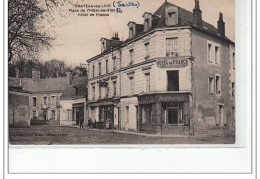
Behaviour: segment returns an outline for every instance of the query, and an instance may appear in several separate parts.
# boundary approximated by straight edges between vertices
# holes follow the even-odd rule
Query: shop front
[[[83,119],[84,121],[84,103],[74,103],[73,105],[72,103],[72,108],[73,116],[72,120],[75,121],[76,121],[76,125],[79,125],[80,124],[80,120]]]
[[[164,134],[179,133],[188,132],[190,125],[190,93],[159,93],[161,94],[156,94],[142,95],[138,96],[138,109],[139,113],[138,126],[138,130],[151,133],[159,133]]]
[[[106,128],[112,128],[113,125],[114,127],[114,105],[103,105],[105,106],[100,106],[99,111],[99,121],[104,123],[106,126]],[[110,126],[107,126],[108,125]]]
[[[111,99],[104,99],[106,100],[102,100],[92,103],[90,103],[88,104],[92,114],[91,115],[90,121],[87,121],[94,123],[94,122],[98,125],[97,128],[117,128],[118,122],[119,121],[115,121],[115,116],[117,117],[117,114],[115,115],[115,111],[117,111],[117,107],[119,102],[119,100]],[[96,115],[96,119],[95,117]]]

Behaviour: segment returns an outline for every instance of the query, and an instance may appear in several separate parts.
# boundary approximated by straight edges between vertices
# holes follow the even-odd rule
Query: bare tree
[[[66,72],[68,68],[67,68],[66,64],[62,61],[56,60],[57,59],[52,59],[52,60],[45,62],[44,67],[48,75],[46,76],[51,77],[61,77],[66,75]]]
[[[8,14],[8,62],[14,59],[30,59],[35,58],[35,55],[40,53],[39,52],[43,47],[48,49],[51,45],[51,41],[55,39],[51,36],[39,25],[42,20],[47,17],[46,14],[49,13],[52,8],[62,4],[62,1],[54,0],[43,0],[45,1],[37,0],[8,0],[8,9],[9,7]]]

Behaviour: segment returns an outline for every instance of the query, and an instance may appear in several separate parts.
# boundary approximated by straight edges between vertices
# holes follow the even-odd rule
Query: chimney
[[[67,71],[69,72],[66,72],[67,82],[68,85],[71,84],[72,80],[72,77],[71,72]]]
[[[32,78],[35,82],[36,81],[40,79],[40,71],[38,70],[32,70]]]
[[[218,23],[218,29],[217,29],[219,34],[221,35],[219,36],[225,37],[225,22],[223,20],[223,15],[220,11],[219,15],[219,19],[217,23]]]
[[[193,10],[193,25],[200,27],[202,27],[202,12],[201,9],[200,11],[199,0],[195,0],[195,6]]]
[[[118,37],[118,32],[115,32],[112,38],[112,40],[120,40]]]

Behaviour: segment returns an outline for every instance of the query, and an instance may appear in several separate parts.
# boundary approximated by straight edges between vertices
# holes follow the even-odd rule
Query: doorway
[[[43,111],[43,120],[47,120],[47,111]]]
[[[76,109],[76,125],[80,125],[79,124],[80,113],[78,109]]]
[[[178,108],[170,107],[167,109],[167,123],[170,124],[179,124],[179,122],[178,115],[179,117],[178,112]]]

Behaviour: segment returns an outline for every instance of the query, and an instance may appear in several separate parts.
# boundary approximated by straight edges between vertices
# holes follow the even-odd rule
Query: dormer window
[[[102,41],[101,46],[101,52],[104,52],[106,50],[105,45],[105,41]]]
[[[177,13],[175,12],[169,12],[168,15],[169,19],[172,19],[175,14]]]
[[[126,25],[129,27],[129,38],[131,38],[135,36],[136,32],[136,23],[131,21]]]
[[[143,26],[144,28],[143,24],[138,24],[135,22],[130,21],[127,25],[129,28],[129,38],[132,38],[141,32],[143,32]]]
[[[147,12],[145,12],[142,17],[144,18],[144,31],[150,30],[149,29],[152,25],[151,24],[152,20],[151,22],[152,16],[152,14]]]
[[[145,19],[144,25],[145,31],[149,29],[149,19],[147,19],[149,18]]]
[[[134,32],[133,27],[130,27],[129,30],[129,38],[132,38],[134,36]]]
[[[166,22],[165,21],[166,25],[174,25],[178,24],[178,8],[176,7],[170,7],[165,10]]]

